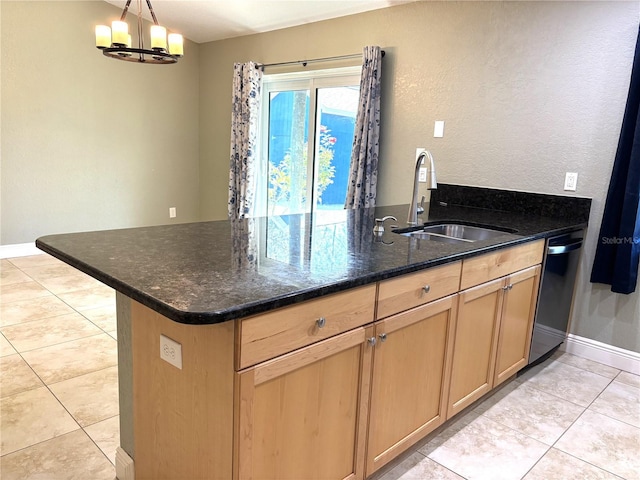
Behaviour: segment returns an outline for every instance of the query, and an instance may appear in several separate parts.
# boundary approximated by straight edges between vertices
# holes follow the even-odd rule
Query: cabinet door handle
[[[377,341],[375,337],[371,337],[367,339],[368,342],[371,346],[375,346]]]
[[[321,317],[316,320],[316,324],[318,328],[323,328],[326,324],[326,319],[325,317]]]
[[[430,285],[426,285],[422,287],[422,289],[424,293],[429,293],[430,291]]]
[[[385,342],[387,338],[387,334],[386,333],[382,333],[378,335],[378,336],[380,340],[380,342]]]
[[[507,286],[503,286],[502,289],[502,290],[506,292],[509,288],[508,284]]]

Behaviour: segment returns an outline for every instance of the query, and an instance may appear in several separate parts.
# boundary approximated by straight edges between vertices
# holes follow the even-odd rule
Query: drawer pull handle
[[[378,336],[380,340],[380,342],[385,342],[387,338],[387,334],[386,333],[382,333],[378,335]]]
[[[424,293],[429,293],[430,291],[430,285],[424,285],[422,289]]]
[[[375,337],[371,337],[366,340],[368,341],[369,345],[374,346],[376,345],[376,339]]]
[[[321,317],[316,320],[316,324],[318,328],[323,328],[326,324],[326,319],[325,317]]]

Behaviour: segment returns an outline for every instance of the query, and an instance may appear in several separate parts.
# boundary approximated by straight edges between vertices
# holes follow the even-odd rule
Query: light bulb
[[[159,25],[153,25],[150,30],[151,38],[151,49],[157,49],[166,50],[167,46],[167,39],[166,28]]]
[[[183,38],[181,34],[172,33],[168,35],[169,49],[169,54],[177,56],[183,56]]]
[[[112,21],[112,43],[121,46],[126,46],[128,39],[128,23],[121,21]]]
[[[96,41],[96,47],[101,49],[111,47],[111,28],[105,25],[98,25],[95,27]]]

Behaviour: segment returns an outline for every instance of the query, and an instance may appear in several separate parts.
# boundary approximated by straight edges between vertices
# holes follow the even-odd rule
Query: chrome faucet
[[[432,190],[437,189],[437,185],[434,161],[432,154],[427,149],[419,154],[416,163],[414,175],[413,193],[411,203],[409,209],[407,223],[410,225],[418,225],[418,215],[423,213],[424,209],[418,205],[418,197],[419,175],[422,162],[427,157],[429,161],[427,168],[427,189]]]

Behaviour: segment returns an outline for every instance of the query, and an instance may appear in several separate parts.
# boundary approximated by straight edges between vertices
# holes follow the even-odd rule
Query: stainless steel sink
[[[497,227],[474,226],[470,225],[446,223],[435,224],[407,229],[394,230],[394,233],[406,236],[428,240],[438,241],[461,242],[472,242],[490,239],[509,233],[515,233],[515,231],[508,229],[501,229]]]

